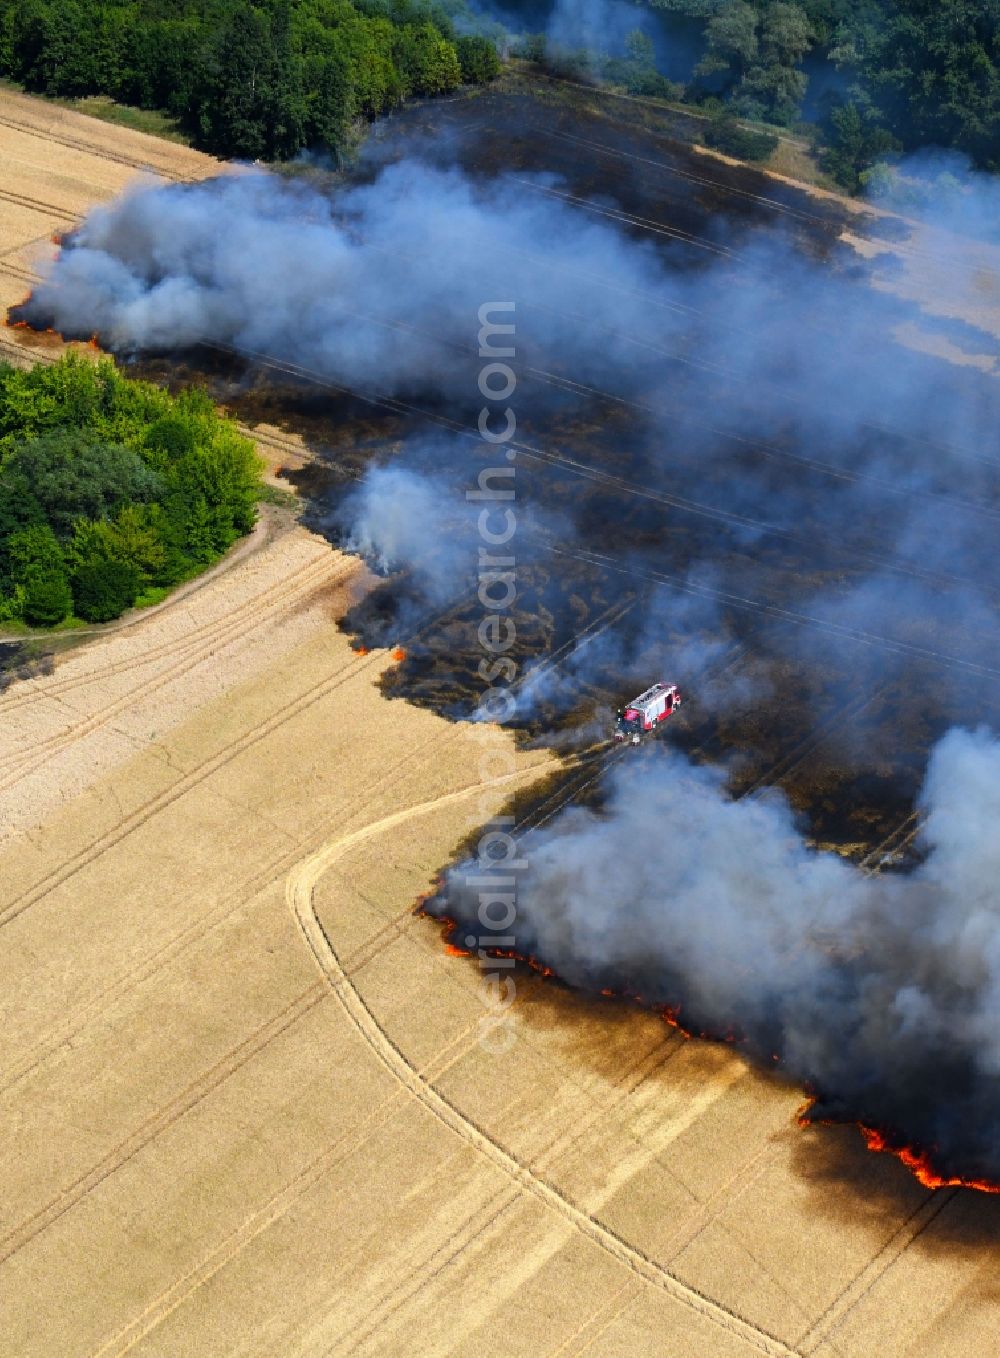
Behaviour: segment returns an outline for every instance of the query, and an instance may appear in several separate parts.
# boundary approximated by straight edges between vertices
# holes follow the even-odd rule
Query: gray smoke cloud
[[[533,579],[538,613],[564,608],[553,545],[572,563],[598,550],[637,599],[611,626],[582,639],[558,668],[533,672],[518,690],[519,712],[573,695],[590,676],[613,666],[637,687],[662,674],[689,686],[726,656],[725,609],[764,609],[773,596],[809,620],[781,642],[792,656],[840,662],[847,634],[870,637],[872,686],[937,655],[945,667],[921,699],[928,719],[949,718],[950,674],[975,674],[992,690],[1000,670],[1000,633],[996,621],[996,379],[932,360],[896,342],[897,330],[916,321],[970,356],[996,347],[991,332],[952,315],[947,301],[922,313],[870,282],[890,280],[891,261],[815,260],[772,222],[715,222],[696,241],[623,222],[612,199],[580,202],[553,176],[482,177],[405,161],[331,196],[261,173],[226,176],[207,184],[140,188],[90,216],[62,251],[26,314],[123,350],[220,344],[304,365],[333,384],[450,402],[476,427],[476,315],[490,297],[517,302],[518,415],[537,456],[521,455],[518,485],[527,530],[517,541]],[[819,1114],[867,1119],[929,1150],[950,1172],[1000,1175],[996,912],[1000,754],[993,736],[956,729],[935,746],[922,794],[926,862],[910,879],[871,879],[835,856],[811,852],[779,793],[732,802],[722,774],[671,757],[616,766],[602,815],[572,809],[534,837],[518,903],[518,945],[584,988],[632,989],[651,1002],[677,1005],[693,1028],[740,1030],[748,1052],[817,1088]],[[332,515],[338,536],[387,571],[406,571],[429,602],[445,602],[473,586],[476,545],[464,493],[479,466],[460,440],[408,445],[398,462],[370,469]],[[947,228],[984,236],[992,208],[979,180],[965,177],[949,205]],[[439,909],[471,926],[478,905],[454,872]],[[970,294],[978,276],[957,251],[948,266]],[[749,700],[721,681],[706,706]],[[782,564],[789,542],[805,566]]]
[[[669,63],[667,26],[661,13],[633,0],[556,0],[550,4],[523,6],[479,0],[468,13],[457,16],[456,23],[460,30],[487,33],[503,52],[523,42],[529,36],[543,36],[551,55],[565,54],[621,56],[625,53],[627,36],[637,30],[647,35],[654,43],[659,61]],[[689,40],[682,55],[685,72],[693,66]],[[576,64],[573,73],[581,75],[581,66]]]
[[[693,766],[675,752],[642,764],[624,760],[607,779],[608,802],[601,814],[576,806],[521,843],[514,896],[515,923],[505,928],[521,954],[537,957],[576,988],[634,994],[653,1007],[669,1006],[688,1030],[734,1036],[750,1055],[816,1092],[813,1116],[855,1120],[886,1131],[930,1154],[938,1171],[971,1179],[1000,1178],[1000,866],[1000,741],[988,731],[954,729],[934,747],[920,800],[926,860],[908,877],[868,876],[842,858],[807,847],[786,799],[776,790],[735,802],[726,795],[724,771]],[[430,912],[454,920],[459,941],[470,931],[488,947],[489,927],[482,916],[483,862],[476,860],[453,869]],[[494,868],[498,888],[505,868]]]
[[[639,327],[649,291],[663,285],[663,274],[651,247],[628,243],[616,231],[547,195],[545,176],[533,176],[526,185],[505,180],[478,186],[461,173],[407,162],[386,167],[374,183],[347,189],[332,201],[305,185],[265,173],[239,173],[196,185],[139,186],[86,218],[34,293],[27,315],[48,317],[63,333],[98,334],[105,345],[117,351],[181,348],[199,343],[218,344],[311,366],[322,376],[370,391],[467,390],[476,347],[474,319],[492,286],[530,302],[534,326],[525,329],[522,361],[559,352],[572,359],[582,380],[598,379],[600,342],[581,334],[578,309],[579,287],[559,264],[570,258],[578,277],[609,271],[614,287],[597,291],[588,308],[592,325],[628,330]]]
[[[48,270],[25,312],[68,333],[97,334],[113,350],[144,350],[215,342],[312,366],[322,376],[366,389],[450,391],[474,378],[474,316],[496,288],[518,304],[518,367],[530,375],[532,402],[544,400],[547,374],[601,387],[617,398],[642,398],[650,409],[631,418],[668,443],[660,407],[703,454],[731,453],[734,439],[764,439],[807,417],[822,446],[810,451],[818,464],[863,477],[867,486],[905,475],[904,493],[937,487],[944,448],[951,497],[970,500],[988,473],[974,455],[994,448],[995,405],[954,376],[935,379],[927,360],[891,340],[892,330],[913,311],[837,269],[816,264],[773,224],[743,231],[719,218],[716,240],[660,239],[620,228],[612,202],[580,203],[549,175],[481,179],[407,160],[383,168],[370,183],[343,189],[330,198],[305,185],[264,173],[235,174],[196,185],[140,186],[90,214]],[[991,192],[970,176],[950,210],[964,222],[979,223],[991,212]],[[778,477],[765,486],[749,476],[738,489],[749,512],[796,506],[777,488]],[[948,323],[953,340],[983,346],[988,337],[953,320]],[[887,429],[920,445],[902,448],[872,436]],[[669,392],[683,383],[687,408],[670,405]]]
[[[328,514],[318,516],[317,525],[337,538],[345,550],[360,554],[377,574],[407,573],[425,601],[442,606],[475,582],[480,564],[479,555],[483,542],[477,523],[483,505],[464,496],[465,484],[469,479],[469,443],[445,436],[432,439],[411,438],[392,462],[369,465],[358,482]],[[566,516],[528,504],[521,511],[517,522],[518,558],[522,566],[545,552],[550,544],[572,535],[572,526]]]
[[[996,637],[993,545],[997,521],[996,383],[913,352],[893,337],[915,309],[871,285],[865,270],[891,266],[818,262],[781,227],[714,218],[702,239],[657,236],[622,223],[613,200],[580,200],[551,174],[477,176],[404,159],[330,195],[267,173],[240,173],[197,185],[140,186],[90,215],[61,252],[25,315],[123,351],[216,344],[303,365],[320,377],[364,392],[452,401],[474,423],[477,390],[476,315],[491,296],[517,302],[518,417],[528,442],[562,458],[555,475],[581,479],[579,508],[554,507],[541,474],[520,480],[519,499],[545,519],[559,518],[562,546],[606,549],[602,525],[627,505],[631,531],[660,543],[665,526],[705,531],[754,560],[753,575],[737,582],[739,594],[766,599],[778,577],[765,563],[784,542],[815,557],[823,591],[803,579],[804,610],[821,626],[790,644],[796,655],[816,651],[844,625],[887,639],[883,665],[900,667],[929,617],[942,620],[934,648],[948,657],[968,657]],[[349,505],[357,523],[338,517],[340,540],[413,571],[434,603],[473,585],[473,553],[448,542],[447,505],[459,501],[470,477],[468,457],[451,454],[437,471],[415,462],[407,476],[379,473]],[[682,601],[691,576],[711,575],[712,544],[694,540],[673,589],[657,587],[637,614],[648,637],[667,638],[687,683],[687,656],[711,656],[723,643],[708,587],[695,617]],[[570,468],[576,449],[556,430],[573,402],[602,401],[624,421],[600,501],[586,478],[604,470],[592,455]],[[522,690],[519,714],[570,676],[568,694],[617,648],[624,681],[657,659],[641,635],[622,645],[618,628]],[[996,191],[983,177],[952,174],[957,187],[934,217],[982,235]],[[923,313],[921,323],[979,354],[996,340],[972,325]],[[664,569],[659,547],[639,551],[630,543],[611,553],[629,581]],[[963,285],[974,288],[982,266],[973,258]]]

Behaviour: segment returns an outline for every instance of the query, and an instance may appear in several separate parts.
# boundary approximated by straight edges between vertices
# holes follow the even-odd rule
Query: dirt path
[[[166,610],[176,606],[226,573],[266,546],[275,531],[276,517],[265,509],[252,531],[232,548],[222,560],[199,576],[179,586],[163,601],[144,609],[131,611],[115,622],[101,626],[79,628],[72,633],[73,637],[109,636],[141,625]],[[38,640],[51,641],[53,634],[49,632],[30,632],[4,635],[0,628],[0,641],[9,640],[13,642]]]
[[[376,821],[328,845],[300,864],[288,877],[287,898],[303,936],[339,1004],[375,1054],[412,1096],[430,1110],[450,1131],[470,1145],[577,1230],[647,1282],[655,1285],[761,1351],[776,1358],[792,1358],[793,1351],[686,1285],[604,1225],[590,1213],[584,1212],[508,1151],[445,1098],[434,1085],[419,1073],[381,1028],[343,968],[335,948],[314,907],[314,892],[320,880],[344,855],[371,840],[394,831],[405,822],[468,800],[472,794],[479,794],[483,785],[474,785]],[[513,786],[526,780],[522,772],[491,780],[489,787]]]

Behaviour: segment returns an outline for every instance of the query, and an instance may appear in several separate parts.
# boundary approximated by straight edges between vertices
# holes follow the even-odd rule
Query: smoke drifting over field
[[[399,393],[438,390],[463,401],[475,396],[476,318],[487,288],[508,288],[524,304],[531,298],[532,327],[525,327],[523,359],[559,353],[580,379],[595,382],[605,370],[608,342],[580,327],[578,280],[604,270],[613,285],[595,291],[588,307],[590,325],[631,331],[639,326],[650,292],[663,284],[653,249],[628,243],[615,231],[545,194],[541,179],[534,194],[505,181],[477,185],[462,174],[407,162],[386,167],[374,183],[348,189],[331,201],[308,188],[265,173],[234,174],[204,184],[140,188],[90,215],[60,255],[50,279],[36,290],[26,318],[46,316],[63,333],[98,333],[103,343],[116,351],[182,348],[198,343],[224,344],[311,366],[323,376],[373,391]],[[572,260],[576,281],[559,267],[562,259]],[[618,363],[624,371],[631,352],[622,348]]]
[[[966,1177],[1000,1177],[1000,948],[996,941],[1000,746],[986,731],[944,730],[995,694],[1000,665],[995,544],[999,518],[995,339],[966,323],[930,318],[871,283],[871,268],[835,241],[847,218],[803,198],[790,207],[738,188],[735,212],[698,216],[686,198],[669,224],[642,207],[642,177],[659,175],[654,160],[616,170],[615,194],[591,191],[584,149],[580,182],[515,163],[487,175],[471,155],[466,166],[390,163],[330,196],[257,171],[198,185],[142,188],[87,218],[23,314],[124,352],[213,344],[304,366],[323,381],[406,401],[467,428],[471,436],[393,428],[393,459],[372,466],[318,518],[338,540],[402,579],[408,604],[439,607],[474,589],[477,545],[466,490],[498,452],[475,442],[478,309],[492,299],[516,303],[518,573],[517,719],[570,710],[584,691],[626,697],[659,676],[679,682],[703,716],[752,706],[773,692],[780,721],[789,667],[808,669],[825,700],[908,686],[916,693],[914,756],[934,745],[921,796],[926,861],[910,878],[871,879],[836,856],[810,851],[782,794],[733,801],[723,774],[670,755],[616,766],[602,813],[569,809],[534,837],[518,885],[516,943],[578,986],[639,992],[648,1003],[680,1005],[684,1024],[718,1033],[734,1027],[756,1057],[817,1088],[817,1116],[861,1117],[935,1154],[935,1163]],[[983,231],[990,211],[972,177],[951,198],[948,225]],[[471,928],[479,905],[457,869],[435,908]],[[971,366],[943,364],[896,341],[913,320]],[[768,659],[771,672],[725,671],[726,656],[742,647]],[[859,765],[876,762],[863,727],[840,741]],[[951,296],[973,295],[977,283],[949,261]],[[471,715],[472,705],[437,687],[434,701]],[[699,195],[684,178],[662,192]],[[530,668],[561,649],[559,666]]]
[[[517,419],[526,444],[571,457],[579,446],[571,416],[606,424],[604,450],[555,474],[578,478],[580,491],[562,545],[604,546],[603,525],[622,514],[651,547],[630,541],[623,556],[627,573],[670,567],[683,579],[714,554],[683,540],[706,524],[728,551],[753,557],[755,576],[770,569],[784,543],[806,544],[820,582],[820,612],[876,618],[868,631],[911,642],[914,620],[942,614],[934,648],[954,658],[999,634],[978,624],[992,613],[997,464],[980,455],[992,446],[997,410],[996,385],[979,374],[932,362],[890,338],[913,310],[873,289],[858,274],[815,261],[775,219],[710,219],[708,234],[632,230],[605,199],[595,213],[550,174],[488,176],[405,160],[331,196],[262,172],[226,176],[206,184],[141,188],[92,214],[62,252],[23,314],[67,332],[90,335],[119,352],[208,343],[304,365],[321,378],[364,391],[441,404],[474,429],[477,311],[485,299],[513,299],[517,307]],[[376,559],[393,557],[417,568],[429,598],[437,601],[456,589],[454,557],[427,531],[421,559],[398,557],[402,533],[420,554],[413,520],[425,516],[433,524],[448,497],[446,479],[458,500],[470,478],[474,444],[419,488],[420,467],[403,477],[378,472],[353,503],[361,517],[341,533]],[[522,459],[518,499],[566,522],[565,485],[553,504],[552,475]],[[951,322],[947,339],[976,353],[989,348],[988,336]],[[677,593],[659,591],[648,631],[664,633]],[[984,214],[975,183],[955,199],[970,220]],[[772,584],[748,577],[741,567],[737,585],[758,595]],[[663,528],[676,528],[674,560],[663,557]],[[904,583],[912,606],[900,613],[892,594]]]
[[[556,0],[552,3],[523,6],[516,3],[506,4],[501,3],[476,3],[474,16],[464,22],[474,29],[499,27],[509,38],[543,34],[549,46],[564,52],[621,55],[626,49],[626,37],[637,29],[648,35],[656,44],[661,60],[667,58],[664,16],[624,0]],[[687,63],[687,70],[693,63],[692,57]]]
[[[422,601],[441,606],[455,597],[456,590],[475,581],[482,541],[476,525],[482,505],[466,499],[461,489],[468,472],[469,449],[465,440],[441,435],[433,439],[412,438],[391,463],[375,463],[328,515],[319,516],[320,527],[340,541],[345,549],[360,554],[378,574],[408,573]],[[518,521],[518,559],[524,566],[549,544],[572,533],[570,522],[562,515],[526,505]]]
[[[920,800],[928,858],[907,878],[869,877],[836,856],[808,850],[781,793],[735,802],[725,796],[723,774],[673,757],[642,766],[627,761],[613,773],[606,815],[573,808],[524,844],[516,892],[517,950],[544,960],[571,984],[596,993],[606,988],[642,996],[646,1004],[671,1007],[688,1030],[734,1035],[750,1054],[817,1091],[813,1117],[855,1120],[895,1132],[933,1154],[935,1167],[967,1179],[1000,1179],[1000,903],[996,889],[1000,876],[1000,744],[990,733],[954,730],[936,746]],[[480,914],[481,862],[453,869],[433,909],[456,921],[459,942],[468,931],[489,938]]]

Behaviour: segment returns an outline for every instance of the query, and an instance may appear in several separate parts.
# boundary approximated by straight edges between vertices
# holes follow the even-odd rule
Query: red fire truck
[[[619,742],[628,740],[637,745],[645,734],[655,731],[681,705],[682,697],[676,685],[656,683],[633,700],[623,711],[619,710],[615,726],[614,739]]]

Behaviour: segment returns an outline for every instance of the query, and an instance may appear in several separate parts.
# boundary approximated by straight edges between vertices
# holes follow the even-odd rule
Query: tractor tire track
[[[601,470],[579,459],[512,438],[508,448],[520,457],[550,466],[632,498],[652,503],[738,530],[749,528],[795,543],[835,547],[844,560],[887,570],[935,585],[979,583],[964,577],[954,577],[906,565],[896,558],[857,547],[842,549],[838,543],[742,513],[732,512]],[[347,394],[372,407],[415,416],[462,437],[475,438],[461,423],[385,393],[367,393],[331,380],[301,364],[284,361],[258,351],[239,350],[229,345],[202,341],[202,347],[251,360],[271,370],[288,373],[328,390]],[[868,638],[890,649],[948,660],[932,650],[868,634]],[[951,658],[950,664],[1000,677],[1000,671]],[[409,331],[434,339],[429,333],[401,323],[376,321],[386,328]],[[766,606],[774,614],[789,619],[805,617],[771,604]],[[560,378],[557,384],[562,387],[599,391]],[[551,550],[585,561],[585,555],[553,546]],[[826,630],[852,631],[827,623]],[[357,315],[342,308],[342,314]],[[816,618],[809,621],[822,626]],[[672,577],[661,577],[671,583]]]
[[[812,1354],[827,1340],[832,1344],[831,1336],[843,1323],[849,1315],[887,1273],[909,1247],[937,1218],[960,1192],[956,1187],[930,1192],[924,1202],[904,1221],[870,1262],[803,1333],[799,1341],[799,1349],[804,1358]]]
[[[351,1346],[344,1353],[355,1353],[398,1311],[422,1292],[476,1240],[495,1224],[500,1215],[524,1197],[519,1186],[513,1185],[496,1192],[444,1242],[430,1256],[410,1269],[405,1294],[396,1288],[380,1302],[373,1312],[367,1308],[365,1329],[359,1333],[355,1330],[348,1337]],[[535,1172],[577,1148],[590,1133],[681,1049],[675,1034],[666,1034],[659,1044],[619,1073],[609,1098],[603,1102],[592,1096],[588,1097],[586,1110],[567,1129],[556,1124],[545,1145],[531,1152],[531,1166]],[[632,1139],[646,1152],[649,1148],[632,1134]],[[485,1213],[490,1213],[484,1223],[474,1224]],[[338,1349],[336,1345],[326,1354],[328,1358]],[[357,969],[350,967],[352,980]]]
[[[60,218],[67,223],[75,223],[80,220],[79,215],[71,211],[32,197],[0,187],[0,200],[50,216]]]
[[[312,562],[291,576],[283,596],[281,583],[250,601],[220,623],[208,622],[172,644],[164,643],[144,655],[113,663],[105,668],[20,697],[19,706],[54,697],[140,669],[166,656],[174,658],[174,663],[98,711],[28,749],[0,758],[0,795],[84,737],[102,728],[131,706],[181,678],[220,649],[267,623],[287,609],[354,572],[352,564],[330,574],[328,561]],[[0,716],[10,710],[0,700]]]
[[[0,272],[32,286],[36,285],[42,281],[42,276],[33,270],[6,262],[0,258]]]
[[[285,708],[229,744],[162,793],[146,801],[120,823],[16,898],[0,918],[0,927],[22,913],[72,877],[207,777],[337,688],[381,662],[382,656],[377,652],[367,659],[351,658]],[[138,966],[86,1002],[57,1029],[45,1035],[45,1048],[37,1042],[28,1059],[11,1072],[0,1093],[5,1092],[33,1071],[74,1034],[161,967],[191,947],[210,930],[218,927],[257,893],[282,876],[301,854],[302,845],[320,834],[326,822],[321,819],[276,864],[266,865],[238,889],[234,889],[214,910],[170,940]],[[364,809],[386,783],[398,780],[399,770],[424,753],[446,744],[465,732],[463,727],[453,724],[412,749],[372,786],[367,800],[352,806],[352,815]],[[451,609],[420,619],[405,641],[408,646]]]
[[[31,366],[37,362],[54,364],[61,355],[24,345],[0,335],[0,348],[10,355],[16,363],[22,366]]]
[[[571,203],[581,209],[624,225],[633,226],[648,233],[664,236],[726,258],[739,258],[738,253],[717,243],[656,220],[638,216],[619,209],[605,208],[589,199],[530,180],[514,178],[513,182],[531,191]]]
[[[333,944],[314,908],[314,892],[320,880],[343,854],[369,838],[391,830],[408,819],[438,810],[468,797],[477,788],[461,790],[395,814],[333,842],[300,864],[287,880],[287,900],[304,939],[345,1014],[378,1059],[409,1093],[462,1141],[471,1146],[570,1225],[634,1273],[762,1353],[778,1358],[798,1358],[789,1347],[678,1279],[601,1222],[572,1203],[451,1104],[386,1035],[345,972]],[[492,785],[512,785],[526,776],[522,772],[491,780]]]
[[[264,1205],[253,1212],[194,1268],[180,1278],[146,1306],[138,1316],[109,1339],[93,1354],[91,1358],[120,1358],[173,1313],[202,1286],[211,1281],[272,1225],[283,1218],[308,1192],[341,1163],[362,1149],[369,1140],[386,1126],[406,1104],[406,1092],[398,1083],[360,1126],[344,1134],[306,1165]],[[422,1068],[428,1078],[441,1079],[466,1048],[466,1039],[477,1025],[471,1024]],[[456,1047],[458,1054],[448,1055]]]
[[[0,1266],[4,1263],[98,1187],[153,1140],[161,1135],[261,1052],[276,1038],[287,1031],[318,1005],[328,998],[328,992],[321,982],[316,982],[301,993],[278,1014],[270,1019],[201,1075],[167,1105],[152,1115],[125,1139],[119,1142],[87,1173],[68,1185],[45,1205],[0,1239]]]
[[[326,563],[314,563],[299,585],[291,587],[285,598],[278,598],[259,613],[252,602],[240,610],[232,620],[217,628],[209,623],[196,631],[201,635],[161,652],[159,657],[150,657],[150,664],[165,653],[175,655],[175,661],[147,682],[139,685],[95,714],[70,725],[67,729],[40,742],[29,750],[0,760],[0,795],[43,767],[74,744],[106,726],[141,699],[148,698],[170,684],[178,681],[221,649],[252,630],[247,624],[252,618],[255,625],[263,625],[292,606],[352,573],[353,567],[343,569],[331,575],[325,568]],[[85,682],[99,682],[142,666],[146,662],[145,658],[125,662],[89,677]]]
[[[6,1093],[86,1024],[105,1014],[112,1003],[203,939],[272,882],[280,880],[301,857],[303,843],[319,834],[321,824],[280,859],[265,866],[248,882],[235,889],[219,907],[173,939],[139,967],[95,998],[56,1034],[47,1034],[47,1052],[34,1047],[30,1061],[10,1078],[0,1092]],[[59,1198],[38,1211],[0,1241],[0,1265],[39,1231],[28,1229],[32,1223],[37,1223],[40,1230],[68,1209],[90,1189],[177,1119],[168,1113],[185,1096],[179,1096],[106,1155],[99,1164],[60,1193]],[[349,818],[354,818],[380,797],[386,784],[398,783],[400,770],[414,760],[459,738],[463,730],[452,726],[442,735],[438,732],[404,756],[371,787],[364,802],[349,804]],[[212,1074],[231,1066],[234,1058],[255,1041],[252,1036],[217,1063],[191,1087],[209,1090],[222,1081],[206,1084]],[[360,965],[365,966],[397,936],[390,926],[396,921],[389,921],[380,931],[382,945],[371,952]],[[321,999],[327,997],[327,988],[321,980],[292,1003],[297,1005],[318,988]],[[270,1028],[278,1020],[272,1020],[259,1031]],[[193,1104],[184,1104],[181,1113]],[[263,1049],[259,1043],[252,1051]],[[409,909],[404,918],[412,918]]]
[[[189,951],[289,871],[300,858],[304,846],[323,840],[328,818],[324,816],[316,821],[294,846],[227,893],[217,906],[167,941],[138,965],[92,997],[66,1018],[60,1027],[42,1034],[32,1047],[31,1054],[20,1066],[8,1068],[0,1094],[4,1094],[29,1075],[87,1025],[105,1017],[117,1002],[165,967]],[[369,785],[367,799],[348,806],[348,820],[360,813],[379,796],[387,784],[398,782],[401,770],[420,755],[440,752],[459,735],[461,728],[453,727],[443,734],[439,732],[413,748],[374,784]],[[365,966],[398,937],[399,925],[413,918],[410,907],[386,922],[373,938],[358,948],[367,950],[369,943],[377,940],[380,946],[366,952],[358,966]]]
[[[251,730],[225,745],[210,758],[192,770],[163,792],[145,801],[108,834],[101,836],[12,901],[0,915],[0,928],[4,927],[59,886],[70,880],[104,853],[199,784],[321,701],[351,677],[346,671],[354,673],[381,658],[376,656],[369,660],[349,661],[325,678],[312,685],[285,707]]]
[[[913,841],[922,828],[922,819],[919,811],[915,810],[904,817],[879,844],[874,847],[861,861],[860,868],[871,875],[875,875]]]
[[[190,177],[173,173],[165,169],[158,169],[154,162],[140,160],[112,151],[84,138],[82,133],[78,136],[57,133],[52,126],[43,127],[2,115],[0,119],[0,125],[45,142],[51,142],[72,150],[81,151],[97,159],[127,167],[136,171],[144,171],[174,183],[197,182],[200,176]],[[224,165],[219,162],[220,173]]]

